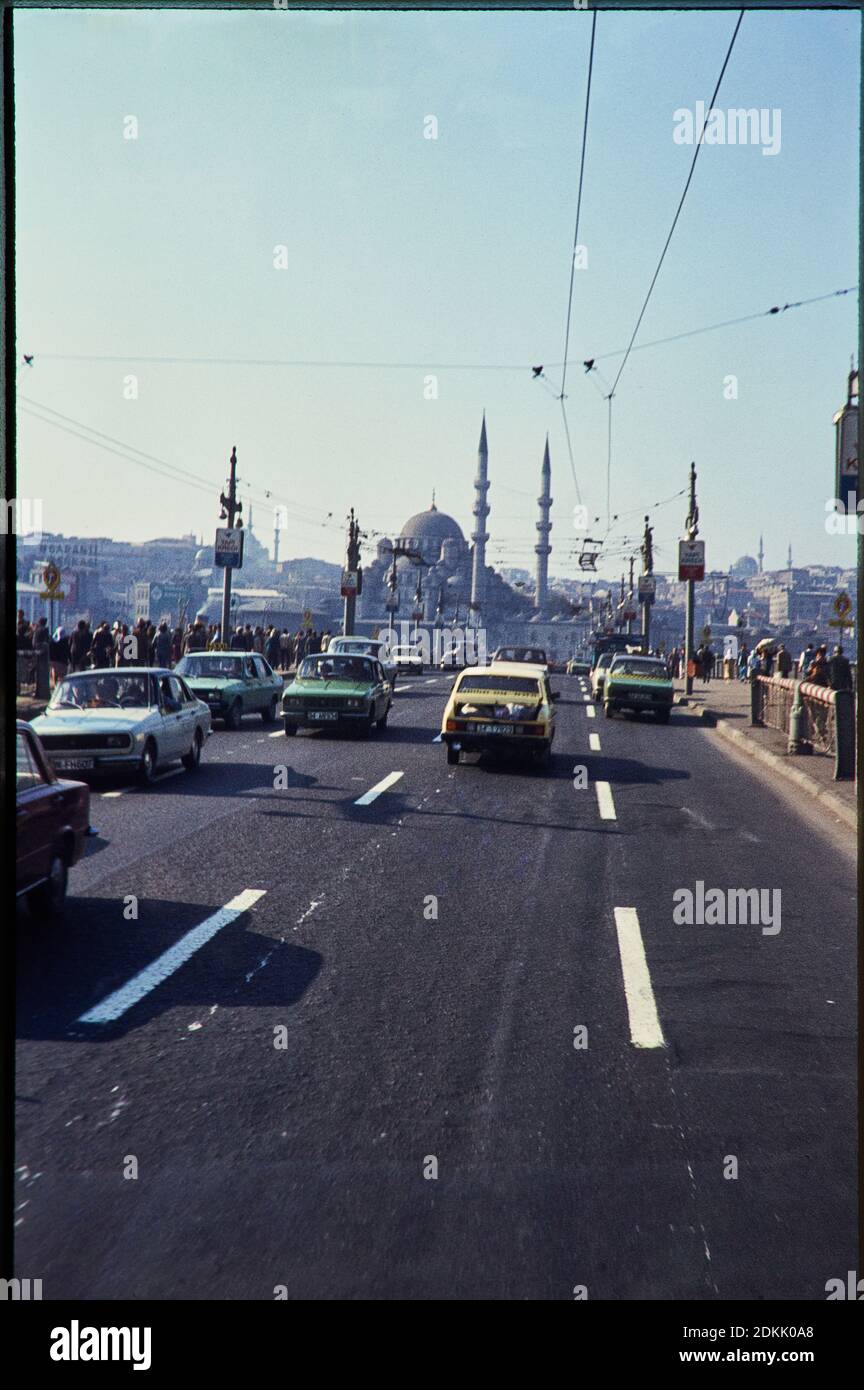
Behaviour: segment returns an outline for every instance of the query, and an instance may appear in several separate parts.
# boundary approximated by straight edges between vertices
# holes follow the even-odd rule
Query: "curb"
[[[789,766],[784,759],[756,744],[740,731],[728,725],[721,719],[717,720],[713,712],[702,707],[701,715],[703,722],[714,729],[722,738],[733,743],[752,757],[768,766],[804,791],[814,800],[822,804],[826,810],[843,822],[846,827],[854,831],[858,830],[858,818],[856,808],[849,806],[831,791],[821,786],[799,769]]]

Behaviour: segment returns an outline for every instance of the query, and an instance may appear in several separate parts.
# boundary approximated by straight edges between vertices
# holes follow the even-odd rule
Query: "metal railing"
[[[811,753],[815,751],[834,758],[835,764],[834,780],[854,779],[855,774],[855,693],[850,690],[835,690],[809,682],[777,677],[756,676],[751,683],[751,725],[774,728],[787,735],[789,753]]]

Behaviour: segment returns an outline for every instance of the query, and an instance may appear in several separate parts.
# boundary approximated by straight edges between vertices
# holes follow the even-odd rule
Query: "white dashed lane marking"
[[[636,908],[614,908],[614,913],[629,1021],[631,1043],[638,1048],[663,1048],[665,1044],[658,1014]]]
[[[589,748],[593,751],[600,751],[600,739],[598,733],[591,733],[589,736]]]
[[[364,806],[369,804],[398,781],[404,776],[404,772],[400,771],[396,771],[391,773],[353,803],[358,806]]]
[[[595,706],[591,703],[586,703],[586,713],[587,717],[591,718],[595,718]]]
[[[103,1024],[117,1019],[168,978],[224,927],[235,921],[264,895],[266,890],[246,889],[196,927],[184,934],[176,943],[119,989],[104,998],[101,1002],[79,1017],[78,1023]]]
[[[613,820],[617,819],[610,783],[603,781],[597,781],[595,785],[600,817],[605,820]]]

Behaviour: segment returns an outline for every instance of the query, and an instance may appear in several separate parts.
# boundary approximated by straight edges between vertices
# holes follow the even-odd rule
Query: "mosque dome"
[[[418,543],[418,547],[424,550],[437,544],[439,548],[444,541],[450,539],[456,540],[464,545],[465,539],[459,524],[450,516],[438,510],[434,502],[430,508],[409,518],[403,525],[400,532],[400,540],[404,542],[411,541]]]

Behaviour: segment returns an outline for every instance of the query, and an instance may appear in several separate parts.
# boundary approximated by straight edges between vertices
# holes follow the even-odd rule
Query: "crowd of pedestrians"
[[[172,627],[164,620],[157,625],[140,618],[133,626],[116,621],[110,626],[105,618],[93,628],[87,620],[81,619],[70,630],[59,625],[52,634],[45,616],[31,624],[19,609],[16,633],[16,649],[19,656],[31,653],[48,661],[52,688],[69,673],[112,667],[173,667],[186,653],[220,650],[259,652],[274,669],[286,672],[295,668],[308,655],[327,650],[331,636],[329,631],[299,629],[293,635],[285,628],[249,624],[237,626],[223,645],[220,624],[209,623],[201,613],[189,624]]]

